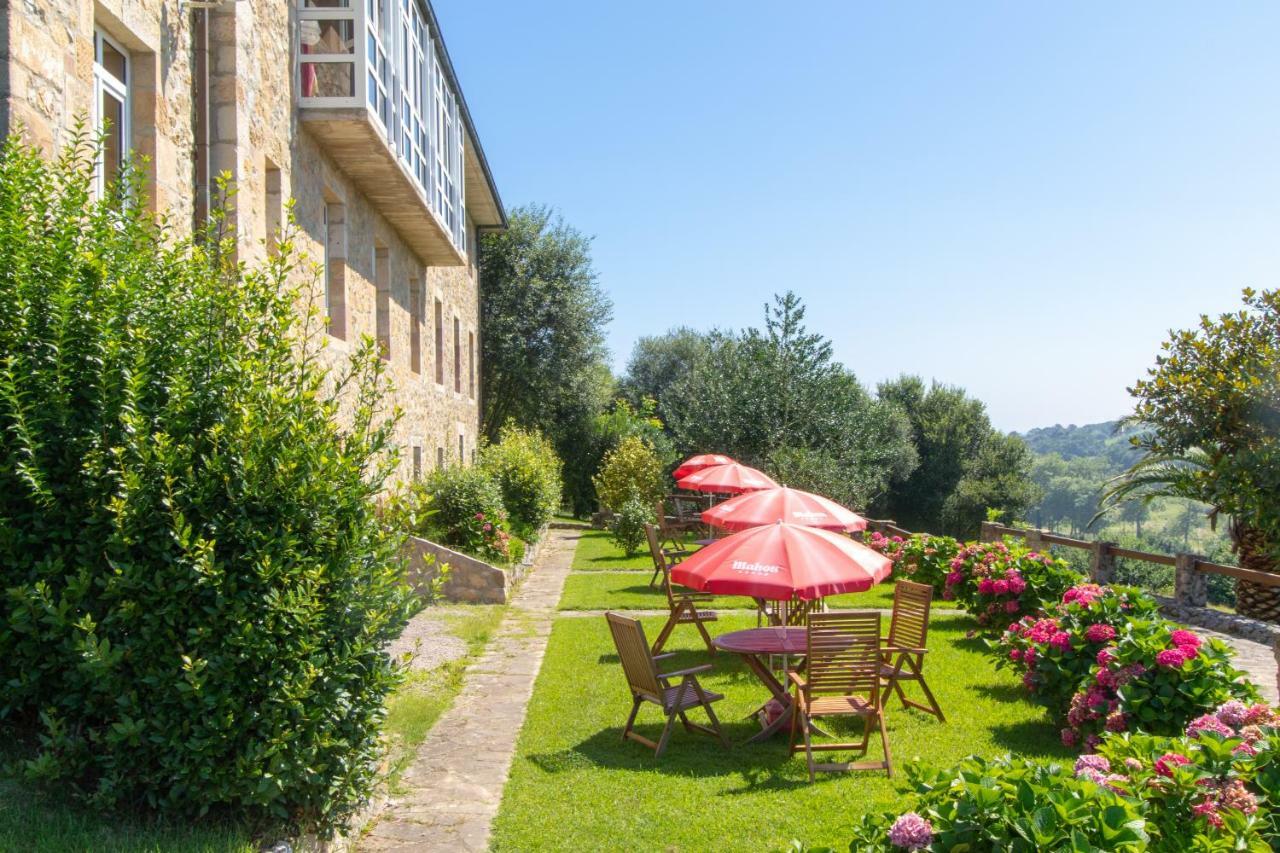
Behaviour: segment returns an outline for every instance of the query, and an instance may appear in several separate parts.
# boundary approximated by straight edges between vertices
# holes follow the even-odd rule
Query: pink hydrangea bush
[[[936,594],[941,595],[944,590],[945,579],[951,563],[959,552],[961,547],[960,543],[951,537],[916,534],[906,538],[899,536],[887,536],[878,532],[872,532],[865,537],[865,543],[874,550],[887,556],[895,563],[894,576],[933,586]]]
[[[971,543],[960,549],[950,563],[948,572],[943,581],[943,598],[957,600],[974,616],[985,631],[996,634],[1026,615],[1038,612],[1046,603],[1058,600],[1067,589],[1079,582],[1080,576],[1068,569],[1064,561],[1004,542]]]
[[[1069,699],[1062,737],[1064,744],[1092,751],[1105,732],[1117,733],[1135,731],[1158,735],[1176,735],[1193,721],[1232,700],[1257,701],[1256,691],[1231,665],[1231,651],[1219,641],[1205,641],[1195,633],[1160,618],[1134,618],[1111,641],[1096,652],[1094,662]],[[1107,592],[1093,599],[1092,608],[1107,598]],[[1212,729],[1217,719],[1203,724]]]
[[[1064,722],[1074,697],[1088,680],[1103,651],[1110,648],[1132,620],[1154,618],[1158,606],[1151,597],[1133,587],[1103,587],[1093,584],[1080,584],[1065,591],[1059,601],[1047,607],[1037,615],[1029,615],[1010,625],[993,646],[998,654],[998,666],[1010,667],[1022,676],[1023,683],[1035,701],[1045,706],[1052,718],[1060,725]]]

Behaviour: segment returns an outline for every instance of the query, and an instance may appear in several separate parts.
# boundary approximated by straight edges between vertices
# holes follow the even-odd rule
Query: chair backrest
[[[900,581],[896,583],[891,623],[887,641],[889,645],[913,648],[926,648],[929,618],[933,593],[933,586],[907,581]]]
[[[818,599],[807,601],[799,599],[775,601],[767,613],[771,624],[776,626],[801,627],[807,625],[808,618],[811,613],[820,612],[823,608],[822,600]]]
[[[864,696],[870,704],[878,705],[880,677],[880,634],[881,618],[879,612],[860,612],[837,611],[809,614],[806,666],[806,692],[810,695]]]
[[[645,532],[655,570],[661,572],[663,587],[667,597],[669,607],[674,608],[675,604],[674,596],[671,587],[669,568],[661,547],[658,529],[655,525],[645,524]]]
[[[629,686],[634,694],[646,695],[660,702],[664,691],[659,682],[656,666],[641,623],[636,619],[608,611],[606,618]]]

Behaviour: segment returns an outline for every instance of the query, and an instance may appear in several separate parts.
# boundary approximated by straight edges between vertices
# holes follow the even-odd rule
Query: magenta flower
[[[1277,722],[1277,717],[1275,711],[1268,705],[1264,703],[1257,703],[1249,708],[1244,716],[1243,723],[1247,726],[1275,726]]]
[[[1063,745],[1070,748],[1075,747],[1078,741],[1078,735],[1076,731],[1070,728],[1063,728],[1061,731],[1061,740]]]
[[[1026,582],[1019,576],[1008,579],[1008,583],[1010,592],[1016,595],[1019,595],[1026,590]]]
[[[1174,766],[1183,766],[1191,764],[1191,760],[1184,755],[1177,753],[1166,753],[1156,760],[1153,766],[1154,771],[1159,775],[1172,778]]]
[[[1102,774],[1106,774],[1110,772],[1111,768],[1109,761],[1102,755],[1094,754],[1085,754],[1078,757],[1074,765],[1074,772],[1078,777],[1083,770],[1089,769]]]
[[[1217,718],[1226,725],[1234,729],[1241,728],[1245,723],[1245,717],[1248,711],[1247,706],[1238,700],[1232,700],[1223,704],[1216,712]]]
[[[1110,732],[1122,732],[1127,730],[1127,717],[1123,712],[1116,710],[1108,714],[1105,723],[1105,729]]]
[[[1017,648],[1012,648],[1009,652],[1009,659],[1014,662],[1021,662],[1022,651]]]
[[[1006,595],[1009,591],[1009,584],[1007,580],[1000,579],[991,583],[990,587],[992,592],[997,595]]]
[[[1050,638],[1049,643],[1056,648],[1063,652],[1071,651],[1071,639],[1069,634],[1063,631],[1059,631]]]
[[[992,595],[994,583],[988,578],[983,578],[978,585],[978,590],[979,594],[986,595]]]
[[[1099,666],[1105,667],[1109,665],[1115,657],[1116,651],[1115,647],[1108,647],[1099,650],[1096,657],[1096,661]]]
[[[1156,655],[1156,663],[1160,666],[1171,669],[1178,669],[1182,667],[1187,658],[1181,649],[1175,648],[1163,650]]]
[[[1131,771],[1136,771],[1141,770],[1143,766],[1141,761],[1135,757],[1125,758],[1125,767]]]
[[[1019,601],[1015,599],[1011,599],[1005,603],[1005,611],[1010,614],[1013,614],[1018,612],[1021,606]]]
[[[1180,629],[1171,632],[1171,642],[1177,646],[1192,646],[1198,649],[1202,643],[1201,638],[1193,632],[1185,629]]]
[[[1221,721],[1218,717],[1211,714],[1205,714],[1193,720],[1187,725],[1186,734],[1193,737],[1202,732],[1213,732],[1226,737],[1232,737],[1235,733],[1233,729]]]
[[[930,822],[914,812],[907,812],[899,817],[889,830],[888,839],[893,846],[910,851],[915,851],[929,846],[933,840],[933,828]]]
[[[476,520],[483,521],[485,518],[485,514],[482,512],[477,512],[474,516]]]
[[[1215,801],[1211,798],[1206,798],[1192,807],[1192,812],[1198,816],[1204,817],[1208,823],[1216,828],[1220,828],[1224,825],[1221,817],[1217,812],[1217,806]]]
[[[1116,629],[1110,625],[1102,623],[1096,623],[1088,626],[1085,633],[1086,639],[1092,643],[1097,643],[1106,642],[1112,639],[1116,636]]]

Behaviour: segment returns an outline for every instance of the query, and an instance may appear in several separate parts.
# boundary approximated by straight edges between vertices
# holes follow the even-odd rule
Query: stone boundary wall
[[[406,546],[409,552],[408,578],[414,589],[425,589],[439,574],[440,565],[449,565],[449,575],[439,592],[448,600],[461,603],[502,604],[507,602],[516,585],[526,572],[527,565],[523,564],[510,570],[503,570],[425,539],[410,537]]]

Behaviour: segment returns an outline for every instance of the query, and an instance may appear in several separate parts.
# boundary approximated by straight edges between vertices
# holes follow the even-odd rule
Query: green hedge
[[[279,255],[261,267],[241,268],[216,231],[200,244],[180,240],[147,218],[135,185],[113,189],[105,203],[91,197],[93,150],[81,143],[52,165],[10,139],[0,156],[0,590],[0,726],[39,745],[24,770],[66,796],[106,809],[143,807],[191,817],[212,813],[325,830],[349,816],[370,792],[379,755],[378,730],[396,673],[382,648],[405,624],[409,606],[394,539],[384,534],[371,509],[392,463],[389,420],[383,417],[381,363],[367,341],[336,376],[321,370],[316,351],[325,337],[315,316],[303,319],[296,306],[319,292],[314,276],[299,276],[289,233],[282,237]],[[352,417],[350,429],[336,426],[336,387]],[[293,283],[302,277],[312,289],[304,294]]]

